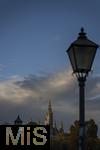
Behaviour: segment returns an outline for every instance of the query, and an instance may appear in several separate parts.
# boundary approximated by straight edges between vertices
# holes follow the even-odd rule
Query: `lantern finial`
[[[84,28],[82,26],[81,31],[79,34],[79,37],[77,38],[86,38],[86,35],[85,37],[86,33],[84,32]]]
[[[81,29],[81,33],[84,33],[84,28],[82,27]]]

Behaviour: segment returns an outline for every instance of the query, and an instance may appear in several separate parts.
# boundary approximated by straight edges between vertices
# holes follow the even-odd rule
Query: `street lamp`
[[[77,40],[72,43],[66,52],[67,52],[72,66],[73,72],[76,76],[79,82],[79,121],[80,125],[79,136],[79,150],[85,150],[85,103],[84,90],[86,78],[91,70],[91,69],[96,52],[96,51],[99,46],[95,43],[91,41],[87,38],[86,33],[84,33],[84,29],[82,27],[78,37]]]

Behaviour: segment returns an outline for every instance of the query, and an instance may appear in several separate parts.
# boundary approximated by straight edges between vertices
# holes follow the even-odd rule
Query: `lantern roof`
[[[94,47],[98,48],[100,46],[98,45],[94,42],[93,42],[87,38],[85,31],[84,33],[84,28],[81,28],[81,32],[80,32],[78,37],[76,41],[74,41],[71,45],[68,50],[72,47],[71,46],[85,46]]]

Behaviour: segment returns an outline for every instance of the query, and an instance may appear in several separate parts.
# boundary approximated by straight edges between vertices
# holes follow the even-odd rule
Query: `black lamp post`
[[[91,69],[96,52],[96,51],[99,46],[95,43],[91,41],[86,37],[86,33],[84,33],[84,29],[82,27],[78,37],[77,40],[72,43],[66,52],[67,52],[72,66],[73,72],[76,76],[79,82],[79,121],[80,125],[79,136],[79,150],[85,150],[85,97],[84,90],[86,78],[91,70]]]

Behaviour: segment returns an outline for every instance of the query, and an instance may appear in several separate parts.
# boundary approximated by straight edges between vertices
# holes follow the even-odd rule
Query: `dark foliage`
[[[51,138],[51,150],[78,150],[79,148],[78,149],[79,143],[78,145],[79,141],[79,121],[75,121],[73,125],[70,126],[69,133],[66,133],[58,134],[55,136]],[[85,137],[85,148],[86,146],[85,150],[100,150],[100,140],[97,135],[98,128],[94,120],[92,119],[91,119],[85,123],[85,132],[86,130]]]

